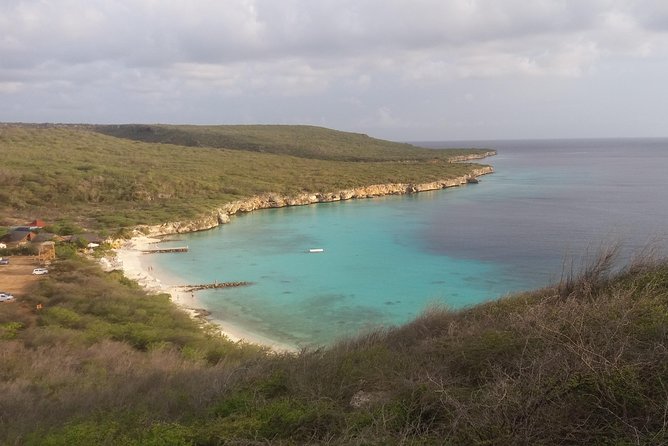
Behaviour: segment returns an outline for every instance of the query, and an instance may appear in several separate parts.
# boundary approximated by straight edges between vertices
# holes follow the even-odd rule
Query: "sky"
[[[0,122],[231,124],[306,124],[364,133],[381,138],[402,141],[604,137],[668,137],[668,0],[14,0],[0,0]]]

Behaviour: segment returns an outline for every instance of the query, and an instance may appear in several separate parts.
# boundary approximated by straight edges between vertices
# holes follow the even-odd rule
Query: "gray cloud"
[[[584,103],[594,113],[605,98],[592,95],[596,84],[626,90],[648,76],[644,70],[666,70],[668,8],[649,0],[503,0],[318,0],[169,0],[4,0],[0,6],[0,99],[4,105],[0,120],[130,122],[300,122],[370,132],[393,138],[471,137],[580,136],[590,131],[583,122],[570,120],[561,101]],[[573,126],[572,135],[562,126],[552,135],[548,121],[535,113],[543,106]],[[611,125],[608,133],[623,131],[638,134],[654,132],[658,124]],[[649,107],[663,96],[640,84],[635,94],[647,98]],[[501,108],[516,111],[517,119],[506,113],[500,118]],[[619,80],[614,70],[621,70],[629,77]],[[554,91],[562,91],[555,102],[551,100]],[[521,110],[529,108],[535,111],[526,117]],[[537,122],[528,127],[519,118]],[[598,125],[597,134],[606,130]]]

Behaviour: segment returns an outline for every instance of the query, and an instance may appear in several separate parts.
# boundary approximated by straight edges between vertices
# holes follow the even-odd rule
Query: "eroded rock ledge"
[[[146,225],[137,227],[136,232],[149,236],[154,236],[192,232],[210,229],[230,222],[230,216],[240,213],[250,212],[255,210],[291,206],[297,206],[354,199],[370,198],[388,195],[401,195],[441,189],[467,184],[467,179],[493,173],[493,168],[489,166],[481,166],[468,174],[454,178],[425,183],[398,183],[373,185],[327,193],[302,193],[288,196],[272,193],[264,194],[228,203],[212,212],[207,216],[194,220],[178,222],[171,222],[158,225]]]
[[[497,150],[490,150],[486,152],[463,155],[453,156],[449,158],[449,162],[461,162],[477,160],[483,159],[488,157],[497,155]]]

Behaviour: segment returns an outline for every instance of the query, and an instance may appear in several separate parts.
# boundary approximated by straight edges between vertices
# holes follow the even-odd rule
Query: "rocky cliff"
[[[492,156],[494,156],[498,153],[494,150],[492,150],[482,153],[465,155],[455,156],[450,157],[449,160],[451,162],[460,162],[476,160],[483,159]]]
[[[458,186],[466,184],[468,179],[491,173],[494,169],[490,166],[480,166],[469,174],[454,178],[425,183],[401,183],[373,185],[327,193],[302,193],[288,196],[272,193],[264,194],[228,203],[201,218],[182,222],[172,222],[150,226],[140,226],[136,228],[137,234],[155,236],[199,231],[213,228],[221,224],[229,223],[232,215],[262,209],[304,205],[353,199],[371,198],[380,196],[409,194]]]

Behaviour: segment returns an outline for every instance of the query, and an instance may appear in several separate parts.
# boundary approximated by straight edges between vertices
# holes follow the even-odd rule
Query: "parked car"
[[[33,275],[39,275],[48,274],[48,269],[44,268],[34,268],[32,272]]]
[[[10,302],[14,301],[14,296],[8,293],[4,292],[0,292],[0,302]]]
[[[9,263],[9,259],[5,258],[0,258],[0,265],[8,265]]]

